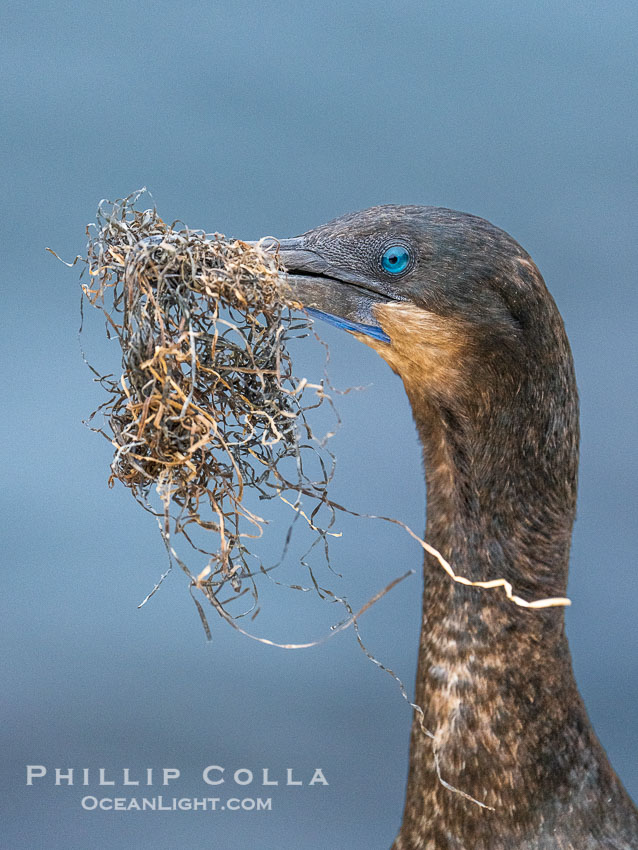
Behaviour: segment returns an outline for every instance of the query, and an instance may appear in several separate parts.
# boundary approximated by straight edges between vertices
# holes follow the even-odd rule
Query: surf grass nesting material
[[[263,534],[265,520],[247,506],[249,493],[264,499],[280,498],[297,510],[320,540],[325,539],[335,514],[329,507],[326,529],[314,524],[333,472],[332,457],[313,436],[304,414],[327,400],[323,385],[295,379],[286,342],[309,331],[310,321],[291,310],[296,306],[280,273],[277,251],[164,223],[154,210],[135,210],[136,195],[114,204],[101,202],[96,224],[90,228],[87,258],[90,282],[83,285],[84,296],[105,315],[109,337],[117,337],[123,354],[121,376],[96,374],[109,397],[98,409],[106,417],[103,432],[115,447],[109,483],[120,480],[146,509],[158,515],[166,547],[197,586],[203,589],[220,614],[226,614],[228,603],[249,588],[257,604],[255,575],[266,567],[251,551],[251,542]],[[208,560],[196,578],[169,540],[178,533]],[[307,476],[305,458],[310,451],[318,463],[319,481]],[[222,603],[218,593],[228,583],[232,588],[231,598]],[[153,491],[159,494],[162,509],[153,506]],[[302,491],[306,513],[300,509]]]

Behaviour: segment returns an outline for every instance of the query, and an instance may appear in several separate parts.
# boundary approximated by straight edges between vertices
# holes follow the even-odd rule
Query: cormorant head
[[[422,444],[432,522],[429,529],[436,539],[445,540],[471,571],[479,548],[497,575],[510,576],[522,588],[543,596],[563,595],[572,519],[575,508],[578,453],[578,402],[571,354],[560,314],[533,261],[513,238],[481,218],[445,209],[416,206],[381,206],[350,214],[278,244],[287,279],[298,301],[309,311],[340,326],[377,351],[403,380]]]
[[[309,312],[343,328],[375,349],[403,379],[408,390],[416,383],[437,393],[457,392],[471,379],[473,394],[513,372],[518,373],[526,360],[555,359],[557,345],[564,350],[565,342],[561,319],[540,275],[527,253],[506,232],[475,216],[437,207],[386,205],[349,214],[279,244],[280,256],[296,297]]]

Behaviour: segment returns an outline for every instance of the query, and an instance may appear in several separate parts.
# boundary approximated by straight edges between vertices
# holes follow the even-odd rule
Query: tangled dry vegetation
[[[310,323],[299,311],[280,273],[276,250],[164,223],[154,209],[136,210],[139,193],[123,200],[99,205],[97,223],[88,228],[87,268],[91,280],[83,283],[83,296],[105,315],[108,336],[118,338],[122,354],[121,376],[96,374],[108,397],[95,413],[103,413],[105,425],[95,428],[112,442],[115,450],[109,483],[120,480],[143,506],[159,518],[162,536],[170,554],[223,617],[234,620],[229,604],[248,591],[252,594],[251,612],[257,607],[256,575],[269,570],[251,550],[251,543],[264,533],[266,521],[248,506],[248,492],[264,500],[281,499],[303,518],[319,541],[325,541],[335,517],[326,493],[334,468],[332,456],[312,433],[305,413],[329,400],[322,382],[312,384],[295,378],[286,344],[293,338],[310,333]],[[177,537],[205,556],[205,566],[194,575],[173,544]],[[322,506],[327,506],[327,520],[322,528],[315,519]],[[310,453],[314,475],[306,474]],[[228,598],[221,600],[222,588],[230,590]]]

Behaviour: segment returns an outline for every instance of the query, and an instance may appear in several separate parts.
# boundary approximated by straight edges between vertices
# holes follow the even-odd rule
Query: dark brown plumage
[[[475,581],[504,576],[525,599],[565,595],[571,533],[576,503],[578,451],[578,400],[570,349],[559,312],[531,258],[510,236],[478,217],[433,207],[383,206],[349,215],[281,244],[281,256],[303,304],[337,322],[376,350],[403,380],[423,448],[428,500],[426,537],[460,573]],[[455,585],[428,555],[425,562],[425,589],[416,696],[425,713],[425,725],[435,732],[434,743],[413,723],[406,805],[394,850],[627,850],[638,847],[638,815],[595,736],[574,681],[561,608],[526,610],[513,605],[502,593]],[[433,747],[437,750],[441,776],[494,809],[487,810],[444,788],[436,776]],[[400,246],[410,260],[400,274],[384,267],[383,254],[391,246]]]

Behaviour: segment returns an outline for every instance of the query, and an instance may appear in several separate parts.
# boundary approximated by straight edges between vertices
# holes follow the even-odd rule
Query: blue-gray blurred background
[[[213,642],[208,645],[182,575],[174,572],[146,608],[136,609],[166,565],[156,526],[121,486],[107,489],[110,446],[80,422],[103,399],[80,355],[77,269],[69,270],[43,250],[50,245],[68,260],[85,247],[84,230],[101,198],[119,197],[147,184],[162,217],[246,238],[293,235],[348,211],[386,202],[444,205],[484,216],[514,235],[536,259],[563,314],[573,346],[582,402],[582,455],[579,512],[574,541],[567,622],[577,678],[599,736],[631,794],[638,794],[637,713],[635,405],[637,66],[638,7],[635,2],[461,2],[346,0],[323,2],[61,2],[4,3],[2,14],[2,292],[3,404],[2,748],[3,846],[13,848],[187,848],[330,850],[388,848],[400,823],[411,713],[392,680],[366,660],[349,630],[319,648],[289,653],[251,642],[213,619]],[[424,524],[424,493],[418,445],[400,382],[369,349],[325,326],[334,383],[369,387],[338,399],[345,425],[332,444],[340,462],[334,496],[355,509],[398,516],[420,532]],[[110,770],[179,767],[183,778],[168,791],[156,786],[138,794],[217,796],[201,782],[202,767],[249,768],[282,780],[287,766],[304,782],[321,766],[330,786],[221,788],[221,796],[272,796],[272,812],[99,813],[82,811],[79,800],[101,790],[25,784],[25,764]],[[401,531],[373,521],[339,520],[345,536],[333,546],[336,567],[345,575],[331,585],[359,605],[406,568],[420,566],[421,550]],[[420,579],[417,573],[361,618],[362,635],[372,651],[412,686],[419,624]],[[322,635],[342,614],[319,600],[283,591],[269,594],[252,631],[279,641],[305,641]],[[117,353],[94,320],[83,337],[86,350],[101,367],[117,366]],[[320,375],[321,356],[300,351],[300,370]]]

